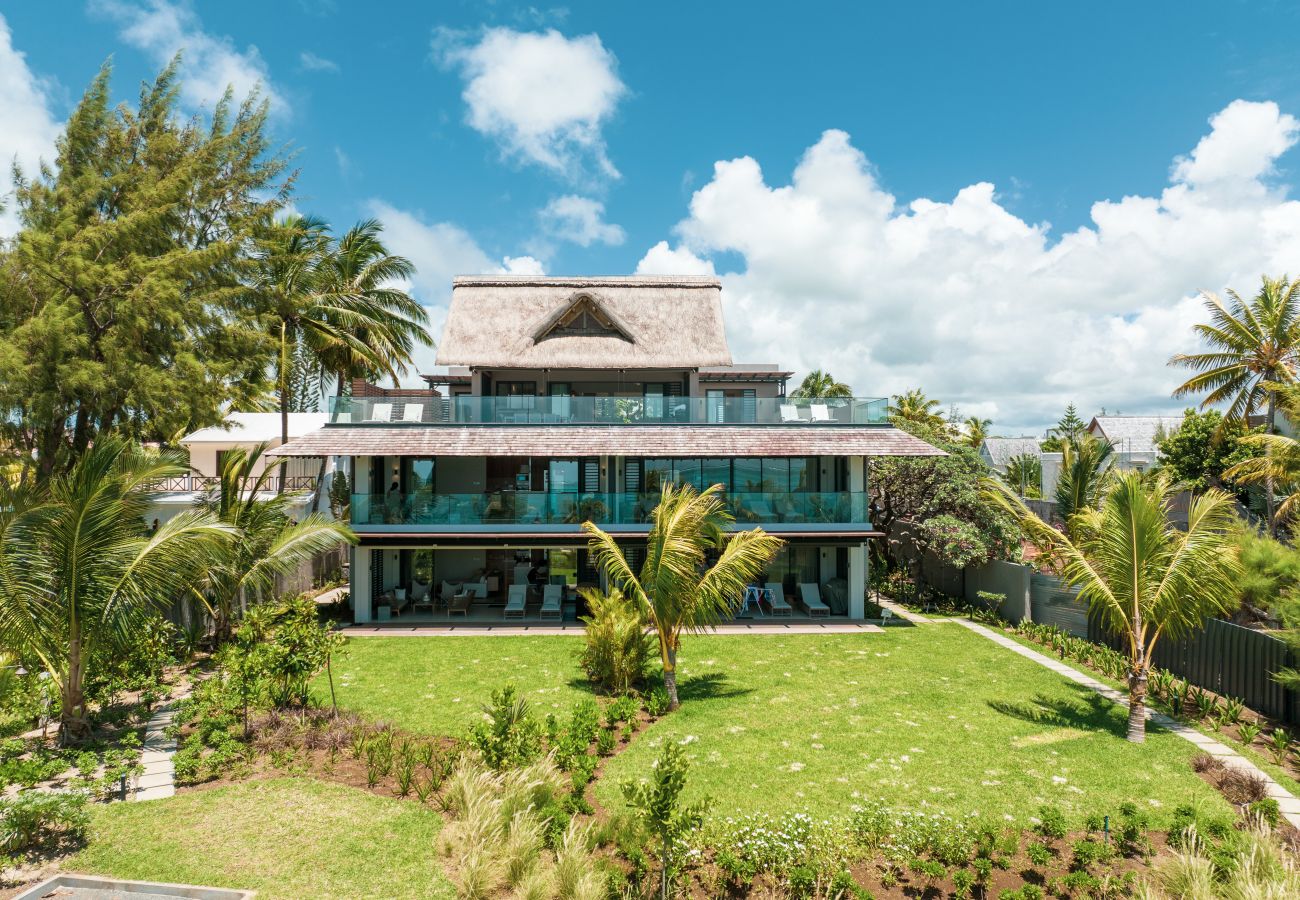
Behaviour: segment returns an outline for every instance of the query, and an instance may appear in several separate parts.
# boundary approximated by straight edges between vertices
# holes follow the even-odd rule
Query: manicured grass
[[[209,790],[187,792],[166,800],[96,806],[87,847],[63,865],[64,870],[143,880],[190,883],[257,890],[259,898],[354,897],[451,898],[455,892],[438,867],[434,841],[442,822],[437,814],[414,803],[378,797],[356,789],[306,778],[284,778],[240,783]]]
[[[333,662],[338,705],[413,731],[436,735],[461,736],[482,716],[481,707],[493,690],[514,682],[541,716],[553,711],[562,716],[580,697],[591,696],[591,690],[576,660],[583,640],[567,636],[511,637],[363,637],[349,640],[346,654]],[[322,678],[313,686],[318,697],[328,702],[328,687]]]
[[[594,792],[609,810],[623,807],[619,782],[646,773],[661,740],[685,740],[693,765],[689,791],[714,797],[716,814],[807,810],[821,815],[843,812],[870,796],[906,807],[930,806],[958,814],[973,811],[1027,821],[1043,803],[1059,803],[1075,820],[1090,812],[1112,813],[1126,799],[1145,803],[1158,824],[1179,804],[1200,797],[1213,804],[1223,803],[1187,766],[1195,748],[1175,735],[1153,729],[1145,746],[1124,741],[1125,713],[1094,694],[950,622],[862,635],[687,636],[681,665],[683,708],[642,733],[630,748],[607,763]],[[514,680],[541,713],[565,710],[587,692],[574,659],[578,640],[560,637],[487,638],[363,638],[350,641],[350,656],[336,667],[341,705],[429,734],[463,734],[492,688]]]

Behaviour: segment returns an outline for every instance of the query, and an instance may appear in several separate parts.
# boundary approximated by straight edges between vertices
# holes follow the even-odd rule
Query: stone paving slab
[[[145,801],[170,797],[175,795],[174,776],[175,767],[173,759],[176,748],[175,740],[167,736],[166,729],[173,724],[175,716],[175,702],[186,695],[182,694],[166,704],[157,708],[147,723],[140,762],[144,772],[136,778],[132,801]]]
[[[1179,736],[1223,761],[1225,765],[1255,774],[1265,781],[1267,796],[1277,800],[1281,814],[1292,826],[1300,828],[1300,800],[1252,762],[1221,742],[1202,733],[1195,729],[1164,714],[1147,709],[1147,720],[1152,723]],[[1027,647],[1012,639],[976,623],[965,620],[953,619],[956,623],[987,638],[1008,649],[1106,697],[1124,707],[1128,706],[1127,695],[1058,660]]]

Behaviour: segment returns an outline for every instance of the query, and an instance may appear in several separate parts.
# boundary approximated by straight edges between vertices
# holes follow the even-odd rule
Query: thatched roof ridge
[[[437,355],[437,364],[498,368],[688,368],[731,365],[723,324],[720,281],[716,278],[687,276],[553,277],[488,275],[455,277],[450,308]],[[590,295],[592,305],[603,313],[621,334],[552,334],[551,329],[583,295]]]

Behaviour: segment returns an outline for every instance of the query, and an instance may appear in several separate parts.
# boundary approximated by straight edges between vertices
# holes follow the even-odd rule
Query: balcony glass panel
[[[386,495],[356,494],[352,495],[352,524],[359,526],[390,525],[421,525],[444,526],[467,525],[577,525],[587,520],[600,524],[645,524],[659,499],[659,493],[577,493],[504,491],[492,493],[459,494],[393,493]],[[738,524],[869,524],[866,492],[772,492],[732,492],[724,497]]]
[[[769,425],[781,424],[806,426],[888,424],[886,398],[844,398],[816,401],[776,398],[722,398],[667,396],[604,397],[515,395],[499,397],[471,397],[365,398],[330,397],[330,424],[371,425],[502,424],[649,425],[682,424]]]

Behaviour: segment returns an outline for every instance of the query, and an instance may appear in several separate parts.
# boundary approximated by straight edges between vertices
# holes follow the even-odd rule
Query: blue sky
[[[1,84],[16,97],[23,77],[51,123],[60,122],[102,61],[113,58],[117,94],[126,99],[178,45],[187,47],[188,108],[202,108],[202,86],[262,79],[275,100],[274,135],[297,149],[299,207],[342,226],[379,212],[396,244],[423,269],[413,288],[439,317],[450,275],[472,265],[567,273],[696,270],[721,274],[736,355],[803,368],[824,364],[867,396],[919,385],[1010,432],[1039,428],[1069,399],[1085,412],[1178,410],[1164,359],[1189,342],[1198,289],[1250,291],[1261,272],[1300,271],[1300,228],[1292,200],[1300,91],[1293,58],[1300,8],[1268,3],[929,4],[569,4],[551,9],[502,3],[173,2],[169,0],[98,0],[88,3],[0,3],[10,36]],[[5,156],[22,155],[49,133],[37,113],[13,125]],[[1072,342],[1090,362],[1062,364],[1052,342]],[[1174,173],[1208,139],[1203,163]],[[1093,218],[1097,202],[1110,201],[1111,217]],[[1164,194],[1183,186],[1195,202]]]

